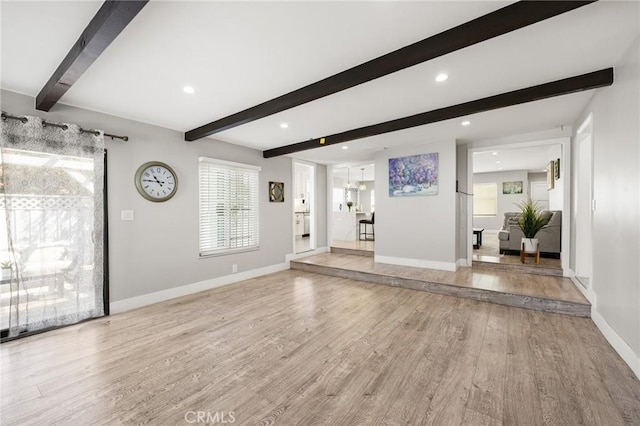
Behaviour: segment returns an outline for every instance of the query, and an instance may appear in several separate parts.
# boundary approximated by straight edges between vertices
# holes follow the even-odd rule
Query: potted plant
[[[1,269],[1,277],[0,279],[3,280],[10,279],[12,275],[12,263],[9,261],[5,261],[0,264]]]
[[[547,222],[539,209],[537,204],[531,200],[527,200],[517,204],[521,211],[521,215],[517,223],[524,236],[520,245],[524,244],[524,249],[525,253],[536,253],[538,248],[538,239],[535,237],[540,230],[545,226]]]

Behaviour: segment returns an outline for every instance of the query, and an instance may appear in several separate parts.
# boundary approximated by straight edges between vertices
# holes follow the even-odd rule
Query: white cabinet
[[[298,236],[302,236],[304,233],[304,214],[300,213],[296,213],[295,216],[295,235]]]

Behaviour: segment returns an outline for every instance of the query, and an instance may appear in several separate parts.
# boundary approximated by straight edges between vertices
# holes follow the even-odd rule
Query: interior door
[[[548,190],[546,182],[531,182],[531,197],[532,201],[537,202],[540,209],[547,210],[549,209],[549,197]]]

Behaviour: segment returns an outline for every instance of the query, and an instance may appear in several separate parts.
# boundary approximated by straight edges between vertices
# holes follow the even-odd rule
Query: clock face
[[[177,177],[174,171],[166,164],[158,162],[150,162],[144,164],[138,168],[135,177],[135,183],[138,190],[141,195],[148,200],[156,202],[166,201],[172,197],[177,192]]]

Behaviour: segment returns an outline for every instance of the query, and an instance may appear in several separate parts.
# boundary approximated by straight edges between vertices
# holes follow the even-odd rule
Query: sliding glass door
[[[41,146],[42,150],[33,150],[38,146],[29,146],[25,149],[19,144],[4,143],[0,152],[2,195],[0,199],[0,261],[2,265],[2,274],[0,282],[0,303],[2,339],[12,338],[105,315],[107,289],[105,245],[106,238],[105,213],[106,192],[104,174],[105,158],[104,149],[83,145],[81,149],[73,150],[50,143]]]

